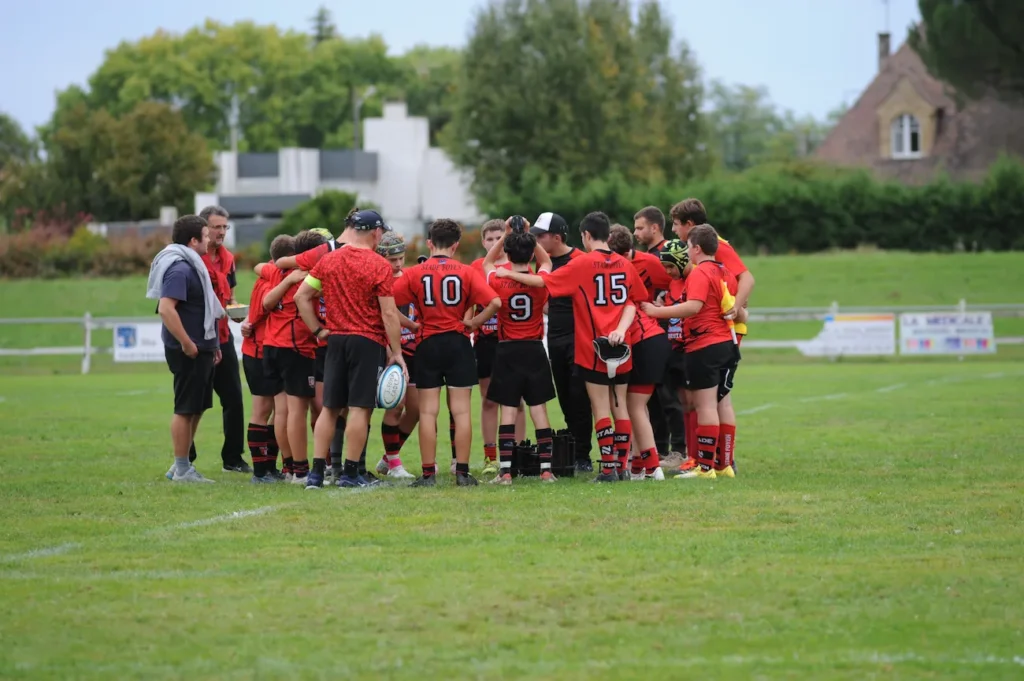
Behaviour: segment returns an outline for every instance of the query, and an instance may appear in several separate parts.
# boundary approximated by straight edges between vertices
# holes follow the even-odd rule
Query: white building
[[[469,188],[470,178],[458,171],[444,152],[429,145],[429,124],[426,118],[408,116],[406,103],[385,103],[383,117],[366,119],[363,123],[363,150],[329,150],[285,148],[269,153],[216,152],[215,156],[218,178],[215,193],[198,193],[195,198],[196,212],[211,204],[223,205],[239,223],[257,225],[264,219],[273,219],[322,190],[341,190],[357,194],[360,200],[375,203],[390,226],[407,237],[422,236],[427,222],[444,216],[470,225],[484,220],[477,210]],[[241,245],[257,240],[260,236],[242,233],[237,235]],[[233,240],[239,230],[231,230],[228,237]],[[332,230],[340,226],[324,225]]]

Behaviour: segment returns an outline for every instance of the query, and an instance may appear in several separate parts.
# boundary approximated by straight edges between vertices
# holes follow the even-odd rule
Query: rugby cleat
[[[620,479],[617,472],[602,472],[597,475],[594,479],[594,483],[608,483],[619,482]]]
[[[181,475],[175,473],[172,478],[172,482],[199,483],[214,483],[214,480],[208,479],[201,475],[194,467],[190,467],[186,473]]]
[[[309,490],[314,489],[322,489],[324,485],[324,475],[315,471],[309,471],[311,472],[307,475],[305,489]]]
[[[384,475],[389,473],[388,464],[385,457],[382,457],[376,465],[375,469],[378,474]]]
[[[582,459],[575,462],[575,468],[576,472],[593,472],[594,470],[592,461],[588,459]]]
[[[558,480],[550,470],[546,470],[541,473],[540,480],[543,483],[553,483]]]
[[[392,468],[387,471],[387,477],[389,478],[401,480],[414,479],[413,475],[404,469],[404,466],[400,465]]]
[[[252,474],[253,470],[250,465],[243,460],[240,460],[236,462],[224,463],[222,467],[223,472],[230,472]]]
[[[253,484],[277,484],[280,480],[269,473],[261,477],[253,475],[250,481]]]
[[[479,484],[476,478],[469,474],[463,473],[456,473],[456,482],[457,486],[462,487],[476,486]]]
[[[730,478],[735,478],[736,476],[734,469],[730,466],[723,469],[715,469],[716,477]]]
[[[646,478],[657,481],[664,481],[666,478],[664,472],[662,468],[659,467],[655,469],[653,473],[646,473]]]
[[[379,485],[380,481],[375,478],[371,481],[361,475],[354,477],[342,475],[338,480],[336,484],[336,487],[348,489],[373,487]]]
[[[687,471],[674,476],[674,479],[702,479],[713,480],[717,478],[716,472],[712,469],[704,469],[699,466],[695,466],[695,467]]]
[[[498,472],[498,464],[497,460],[493,459],[485,459],[485,464],[482,470],[482,475],[486,476],[489,475],[496,475]]]
[[[422,476],[413,481],[410,486],[413,487],[436,487],[436,475],[432,475],[430,476]]]
[[[512,485],[512,477],[510,473],[503,473],[498,475],[490,481],[490,484],[499,485]]]

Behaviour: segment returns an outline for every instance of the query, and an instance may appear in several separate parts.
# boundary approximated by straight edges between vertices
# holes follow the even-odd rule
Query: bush
[[[60,228],[34,227],[27,231],[0,237],[0,277],[11,278],[33,277],[54,278],[69,276],[93,276],[116,277],[148,273],[154,255],[169,242],[168,234],[154,234],[144,238],[134,234],[119,236],[114,242],[92,233],[80,226],[69,238]]]
[[[321,193],[286,212],[280,222],[267,232],[262,255],[264,259],[269,258],[269,246],[275,237],[282,234],[297,234],[301,231],[319,227],[326,228],[336,235],[341,233],[344,227],[345,219],[352,208],[358,205],[362,209],[376,209],[374,205],[368,202],[357,203],[357,195],[344,192],[329,190]]]
[[[921,187],[876,180],[866,171],[831,168],[807,162],[762,166],[740,174],[715,176],[677,186],[629,184],[615,172],[577,187],[530,170],[522,174],[520,191],[502,190],[492,204],[482,206],[487,214],[501,217],[521,213],[532,219],[543,211],[555,211],[571,224],[570,240],[579,245],[580,237],[575,227],[590,210],[603,210],[616,222],[632,225],[634,212],[645,205],[658,205],[667,215],[672,204],[686,197],[699,197],[709,209],[709,221],[740,249],[749,252],[791,253],[854,248],[866,245],[880,248],[919,251],[1024,249],[1024,163],[1004,158],[994,164],[982,183],[957,183],[943,177]]]

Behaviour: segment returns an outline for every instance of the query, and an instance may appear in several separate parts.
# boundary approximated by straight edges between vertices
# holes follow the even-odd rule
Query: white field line
[[[761,412],[774,407],[776,405],[773,403],[769,403],[741,411],[736,412],[737,415],[749,415]]]
[[[251,517],[263,515],[277,509],[277,506],[268,506],[238,511],[214,517],[185,522],[170,526],[149,530],[143,534],[150,535],[155,533],[200,527]],[[27,552],[5,556],[0,556],[0,562],[15,562],[63,554],[83,547],[78,543],[68,543],[60,545],[31,550]]]
[[[895,384],[876,389],[875,392],[880,393],[886,393],[894,391],[904,387],[906,387],[907,383],[898,383],[900,384]]]
[[[0,571],[0,581],[20,581],[43,580],[50,582],[81,582],[104,581],[125,582],[143,580],[185,579],[192,581],[198,579],[218,576],[226,573],[217,571],[155,570],[139,570],[89,571],[66,575],[55,575],[51,573],[16,570]]]
[[[66,543],[55,546],[41,548],[18,554],[13,554],[0,557],[0,562],[14,562],[64,554],[81,547],[79,543]]]
[[[214,517],[192,521],[184,522],[164,529],[185,529],[197,527],[201,527],[244,518],[263,515],[269,513],[277,508],[276,506],[267,506],[253,509],[238,511]]]

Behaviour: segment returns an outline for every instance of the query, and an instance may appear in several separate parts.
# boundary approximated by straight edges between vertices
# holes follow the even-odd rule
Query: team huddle
[[[407,268],[405,243],[374,210],[352,210],[338,238],[322,228],[278,237],[271,243],[271,262],[259,265],[242,331],[243,369],[253,401],[248,433],[254,483],[290,482],[314,489],[329,485],[353,489],[380,484],[365,460],[371,416],[378,403],[378,380],[387,366],[396,365],[408,381],[404,401],[384,414],[380,428],[384,454],[372,469],[379,475],[419,487],[437,485],[437,425],[443,387],[450,416],[451,470],[458,487],[479,484],[470,471],[473,432],[471,389],[480,385],[484,472],[494,484],[511,485],[514,449],[526,435],[526,413],[533,424],[541,481],[553,484],[552,457],[553,430],[546,405],[557,396],[576,445],[576,471],[591,470],[590,449],[595,434],[601,462],[594,481],[665,480],[649,402],[661,385],[678,386],[687,455],[675,474],[680,479],[735,477],[736,418],[730,401],[752,279],[743,287],[737,277],[747,273],[734,250],[707,224],[699,201],[689,199],[672,208],[676,240],[646,243],[647,253],[634,249],[634,233],[597,211],[580,222],[583,251],[568,245],[568,224],[555,213],[544,213],[532,224],[521,216],[489,221],[481,227],[486,256],[467,266],[455,259],[463,229],[454,220],[436,219],[427,230],[430,256]],[[417,426],[422,474],[415,478],[402,465],[402,449]],[[665,221],[659,209],[649,207],[637,214],[636,238],[643,243],[642,223]],[[313,428],[313,461],[308,462],[308,422]],[[580,402],[590,407],[581,417]]]

